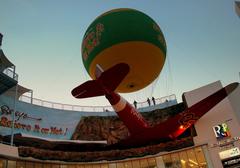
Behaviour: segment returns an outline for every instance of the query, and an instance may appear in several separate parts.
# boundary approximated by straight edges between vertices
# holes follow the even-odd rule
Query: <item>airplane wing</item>
[[[104,91],[103,90],[100,86],[96,80],[90,80],[92,81],[88,81],[80,85],[73,89],[71,93],[72,93],[72,95],[76,98],[84,98],[91,97],[100,96],[104,95]]]
[[[102,84],[104,87],[111,91],[114,91],[119,85],[123,80],[129,72],[130,69],[128,65],[124,63],[119,63],[121,64],[117,64],[109,69],[103,72],[98,79]]]
[[[83,98],[100,96],[105,95],[106,92],[110,91],[114,91],[119,85],[128,73],[129,71],[129,67],[128,65],[124,63],[119,63],[121,64],[116,64],[116,65],[101,73],[97,79],[95,80],[91,80],[84,83],[73,89],[71,93],[76,98]]]

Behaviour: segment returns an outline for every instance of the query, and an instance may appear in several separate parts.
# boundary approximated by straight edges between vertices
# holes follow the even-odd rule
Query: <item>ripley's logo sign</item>
[[[217,139],[221,139],[226,137],[230,137],[231,136],[230,133],[228,125],[225,123],[224,123],[214,126],[213,127],[214,132]]]

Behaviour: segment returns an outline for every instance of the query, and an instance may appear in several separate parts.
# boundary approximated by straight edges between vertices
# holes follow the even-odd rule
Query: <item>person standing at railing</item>
[[[152,97],[152,101],[154,106],[156,105],[155,99],[156,98]]]
[[[137,109],[137,103],[134,99],[133,105],[134,104],[135,109]]]
[[[1,32],[0,34],[0,47],[1,49],[3,35],[2,34]]]
[[[148,105],[151,106],[151,103],[149,98],[147,98]]]

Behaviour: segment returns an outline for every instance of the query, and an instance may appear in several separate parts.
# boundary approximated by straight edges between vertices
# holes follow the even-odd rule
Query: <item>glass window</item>
[[[158,167],[162,167],[165,168],[163,158],[163,156],[160,156],[156,157],[156,162]]]
[[[109,168],[116,168],[116,163],[110,163],[109,166]]]
[[[47,164],[46,162],[46,164],[44,163],[42,168],[51,168],[51,164]]]
[[[101,164],[101,168],[109,168],[108,165],[109,164]]]
[[[56,164],[52,164],[52,168],[60,168],[60,165]]]
[[[25,168],[25,162],[23,161],[17,161],[16,164],[16,168]]]
[[[196,158],[195,153],[193,149],[190,149],[185,152],[187,152],[188,160],[189,161],[188,164],[190,166],[193,168],[198,168],[198,163]]]
[[[179,152],[179,156],[181,165],[182,168],[188,168],[188,159],[186,151],[181,151],[183,152]]]
[[[26,168],[33,168],[34,167],[34,163],[30,162],[26,162]]]
[[[132,164],[129,160],[128,162],[124,162],[124,167],[127,168],[132,168]]]
[[[122,162],[118,162],[120,163],[117,163],[117,168],[124,168],[124,164]]]
[[[207,165],[203,151],[201,147],[198,147],[194,149],[197,160],[200,168],[207,168]]]
[[[92,168],[100,168],[100,165],[98,164],[94,164],[96,165],[92,165]]]
[[[181,163],[180,162],[178,153],[174,153],[172,154],[171,155],[172,163],[172,167],[175,168],[181,168]]]
[[[166,168],[171,168],[172,167],[172,163],[171,156],[169,155],[164,155],[163,158],[164,163],[165,167]]]
[[[1,159],[0,164],[0,166],[3,166],[0,168],[6,168],[7,166],[7,160],[5,160]]]
[[[43,164],[41,163],[35,163],[35,164],[34,168],[42,168],[43,166]]]
[[[52,168],[60,168],[60,165],[56,164],[52,164]]]
[[[8,160],[7,161],[7,168],[16,168],[16,161]]]
[[[147,159],[143,159],[141,160],[140,161],[140,167],[143,168],[148,168],[148,163]]]
[[[149,158],[148,161],[148,167],[151,168],[157,168],[157,166],[156,159],[154,158]]]
[[[85,165],[85,167],[83,168],[92,168],[92,165]]]
[[[3,168],[3,161],[0,157],[0,168]]]
[[[140,164],[139,160],[134,160],[133,162],[132,160],[132,164],[133,168],[140,168]]]

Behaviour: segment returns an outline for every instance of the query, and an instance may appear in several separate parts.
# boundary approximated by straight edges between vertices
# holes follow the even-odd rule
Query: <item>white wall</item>
[[[214,82],[205,86],[199,88],[191,91],[185,92],[184,95],[186,99],[187,106],[189,107],[193,105],[201,100],[205,98],[222,88],[222,85],[220,81],[215,81],[217,82]]]
[[[195,127],[197,134],[196,138],[194,136],[194,141],[195,145],[198,145],[206,143],[208,144],[208,150],[213,163],[213,167],[219,168],[223,167],[218,153],[224,149],[218,146],[216,147],[212,147],[213,144],[217,144],[218,141],[214,134],[213,127],[214,126],[224,123],[227,123],[231,133],[231,137],[240,137],[240,126],[234,110],[240,110],[240,105],[237,105],[238,98],[240,97],[240,88],[234,90],[234,92],[228,97],[223,100],[219,103],[201,118],[196,122]],[[187,105],[190,106],[207,97],[218,90],[222,88],[222,84],[218,81],[195,90],[188,92],[184,93],[187,103]],[[240,147],[239,143],[235,142],[234,145]],[[233,109],[232,104],[235,104]]]
[[[240,84],[234,91],[230,96],[229,94],[229,99],[231,104],[236,116],[239,123],[240,123]]]

